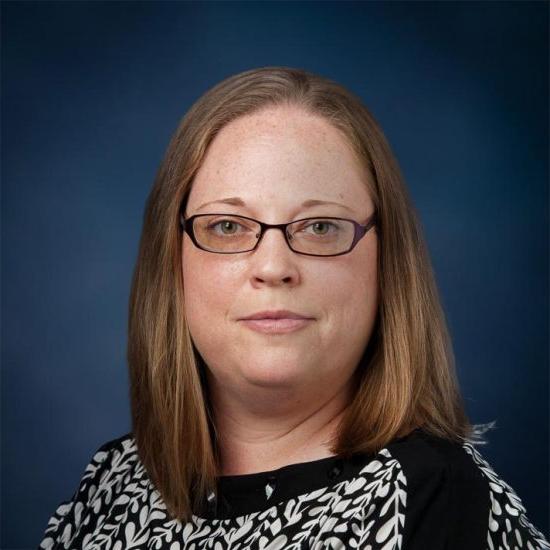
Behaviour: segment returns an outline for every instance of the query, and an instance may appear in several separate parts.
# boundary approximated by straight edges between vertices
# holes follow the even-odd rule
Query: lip
[[[284,334],[296,331],[301,329],[308,325],[316,319],[286,310],[278,310],[276,311],[266,311],[258,312],[245,318],[239,319],[246,327],[257,332],[268,334]]]
[[[240,320],[244,325],[252,330],[266,334],[284,334],[296,331],[306,326],[315,320],[311,319],[303,318],[298,319],[282,318],[277,319],[246,319]]]
[[[302,319],[311,319],[313,318],[288,310],[268,310],[264,311],[261,311],[240,319],[238,320],[254,320],[277,319],[293,319],[297,320]]]

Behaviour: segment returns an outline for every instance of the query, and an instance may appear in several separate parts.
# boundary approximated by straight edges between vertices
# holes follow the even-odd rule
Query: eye
[[[242,225],[233,220],[225,219],[227,220],[222,220],[212,223],[208,225],[208,230],[212,230],[219,226],[222,234],[227,235],[232,235],[236,233],[239,227],[243,228]]]
[[[214,237],[246,236],[244,235],[253,232],[253,233],[258,231],[257,222],[243,218],[235,217],[229,216],[231,217],[220,217],[206,218],[203,231],[204,231]]]
[[[326,220],[316,220],[311,223],[304,226],[302,230],[303,232],[307,229],[311,228],[314,235],[321,236],[326,235],[330,232],[337,231],[339,228],[337,224],[330,222]]]

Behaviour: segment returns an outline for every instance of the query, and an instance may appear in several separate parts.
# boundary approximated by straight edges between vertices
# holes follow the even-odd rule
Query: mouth
[[[313,317],[295,312],[288,310],[267,310],[265,311],[260,311],[258,312],[240,319],[238,320],[254,320],[277,319],[312,319]]]
[[[248,328],[257,332],[268,334],[285,334],[299,330],[307,326],[315,320],[311,318],[301,318],[297,319],[289,318],[274,318],[272,319],[266,318],[264,319],[243,319],[239,321]]]
[[[262,311],[238,320],[248,328],[254,331],[266,334],[285,334],[299,330],[307,326],[313,322],[315,318],[287,310],[279,310],[275,311]]]

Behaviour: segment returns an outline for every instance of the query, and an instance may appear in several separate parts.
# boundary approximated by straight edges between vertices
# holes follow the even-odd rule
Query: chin
[[[241,364],[240,368],[242,377],[250,384],[261,387],[269,388],[282,387],[280,388],[293,386],[307,378],[307,370],[303,362],[287,361],[278,361],[271,357],[271,360],[257,360],[251,363],[245,364]]]

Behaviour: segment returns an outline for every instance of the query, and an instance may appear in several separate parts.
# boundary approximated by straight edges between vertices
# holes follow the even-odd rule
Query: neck
[[[213,408],[221,466],[221,475],[238,475],[273,470],[291,464],[310,461],[333,456],[330,446],[332,438],[336,436],[339,424],[350,401],[350,383],[335,392],[310,402],[291,398],[288,394],[282,402],[281,395],[273,396],[277,405],[276,409],[269,406],[269,398],[260,401],[266,405],[264,410],[259,406],[257,394],[253,405],[249,406],[240,399],[232,400],[228,394],[217,391],[211,387],[211,401]]]

